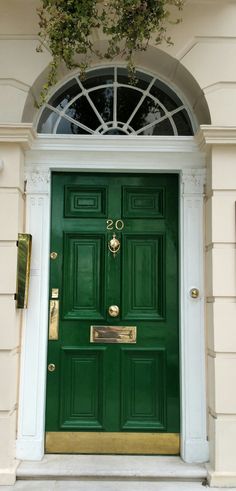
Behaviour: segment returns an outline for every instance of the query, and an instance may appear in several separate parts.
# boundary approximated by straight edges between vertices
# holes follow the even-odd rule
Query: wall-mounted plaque
[[[17,308],[22,309],[27,308],[28,300],[29,281],[30,273],[31,248],[32,242],[32,236],[29,234],[18,234],[18,250],[17,273],[17,283],[16,304]]]
[[[136,326],[91,326],[90,331],[90,342],[93,343],[136,343],[136,334],[137,330]]]

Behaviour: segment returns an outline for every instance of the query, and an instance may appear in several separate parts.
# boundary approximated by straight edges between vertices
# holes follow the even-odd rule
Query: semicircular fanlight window
[[[127,69],[118,67],[89,70],[85,81],[81,81],[79,77],[75,76],[60,88],[49,100],[44,106],[39,121],[37,131],[41,133],[86,135],[98,134],[107,135],[184,135],[189,136],[193,135],[193,128],[191,123],[189,110],[176,94],[165,84],[155,77],[140,71],[137,72],[137,84],[132,87],[129,83]]]

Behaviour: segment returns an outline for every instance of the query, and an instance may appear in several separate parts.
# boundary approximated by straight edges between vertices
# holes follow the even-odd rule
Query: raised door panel
[[[104,258],[104,246],[105,240],[103,234],[79,234],[69,233],[65,235],[63,283],[63,319],[104,319],[104,279],[105,275],[104,271],[105,267]]]
[[[65,207],[64,214],[66,218],[102,218],[107,217],[107,187],[82,186],[74,185],[72,186],[65,186]]]
[[[62,371],[61,388],[61,404],[60,425],[61,429],[103,429],[103,408],[104,386],[104,356],[105,348],[90,349],[72,348],[66,347],[62,349],[61,358]]]
[[[125,320],[138,319],[160,320],[164,318],[165,308],[165,294],[164,281],[165,273],[164,240],[165,238],[163,234],[147,235],[139,234],[133,235],[124,235],[123,258],[123,285],[122,289],[123,303],[123,316]]]
[[[136,186],[128,187],[124,186],[122,194],[123,198],[123,212],[122,214],[124,218],[164,218],[165,208],[165,188],[151,187],[141,187],[143,186],[135,187]]]
[[[128,349],[124,348],[121,352],[122,380],[122,430],[166,430],[166,353],[164,348],[152,349]]]

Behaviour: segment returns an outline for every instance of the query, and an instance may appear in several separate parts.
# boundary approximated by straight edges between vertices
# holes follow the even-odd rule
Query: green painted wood
[[[161,189],[151,187],[147,188],[143,186],[139,188],[123,186],[123,217],[128,218],[153,218],[155,217],[162,218],[164,213],[165,195],[165,188],[159,188]]]
[[[56,371],[48,373],[47,392],[46,431],[136,431],[179,432],[179,359],[178,314],[178,175],[99,174],[54,173],[52,177],[51,251],[56,251],[59,257],[50,264],[50,289],[59,287],[60,313],[59,341],[49,341],[48,352],[48,363],[55,363]],[[90,342],[90,325],[137,326],[137,344],[94,344]],[[121,248],[115,258],[107,247],[114,232],[121,243]],[[119,305],[121,314],[116,318],[109,317],[108,305]],[[115,225],[116,220],[124,220],[123,230],[116,230]],[[112,228],[107,231],[107,219]],[[121,222],[116,223],[121,229]]]
[[[71,218],[76,217],[85,217],[89,218],[94,217],[106,217],[107,213],[107,187],[87,186],[81,186],[78,190],[78,186],[74,185],[75,186],[66,186],[65,191],[65,217]]]
[[[166,430],[166,412],[165,408],[166,400],[166,351],[164,348],[156,349],[142,348],[144,349],[122,349],[122,397],[121,395],[123,422],[122,429],[126,430],[150,430]]]
[[[164,248],[163,244],[165,239],[164,234],[152,235],[147,233],[141,234],[131,235],[124,234],[123,267],[124,283],[127,288],[122,288],[122,298],[124,319],[157,319],[163,317],[164,309],[164,272],[166,259],[164,253]]]
[[[61,420],[60,427],[66,429],[74,428],[75,425],[79,424],[80,428],[85,427],[94,428],[98,430],[103,429],[103,388],[104,382],[103,378],[104,370],[104,354],[105,348],[101,347],[94,349],[87,349],[70,347],[66,347],[62,350],[61,359],[61,393],[64,395],[61,398]]]
[[[105,274],[104,267],[104,257],[105,239],[104,234],[65,233],[64,238],[64,261],[62,290],[63,294],[63,310],[62,315],[64,319],[74,318],[75,319],[100,319],[104,318],[104,278]]]

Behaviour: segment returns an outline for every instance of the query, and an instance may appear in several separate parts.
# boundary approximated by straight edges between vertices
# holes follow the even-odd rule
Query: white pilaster
[[[208,446],[206,428],[206,386],[205,363],[205,338],[204,315],[204,209],[204,199],[205,170],[189,170],[182,171],[182,180],[181,255],[181,288],[182,292],[181,319],[181,370],[182,404],[181,413],[182,427],[181,436],[182,445],[181,456],[187,462],[204,462],[208,460]],[[190,290],[195,287],[200,291],[199,298],[193,299],[190,294]]]
[[[42,173],[34,169],[26,173],[27,187],[27,215],[26,232],[32,234],[32,255],[29,300],[29,307],[25,312],[21,360],[21,376],[19,406],[19,417],[18,434],[16,444],[16,453],[18,459],[39,460],[44,456],[44,425],[45,403],[46,360],[47,352],[47,322],[48,300],[48,266],[49,236],[49,193],[50,175],[48,171]]]

